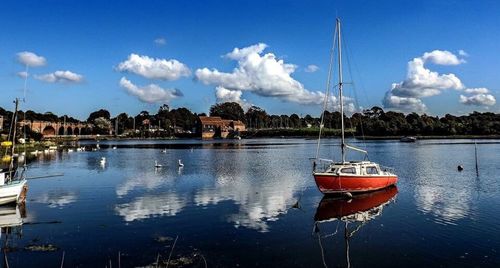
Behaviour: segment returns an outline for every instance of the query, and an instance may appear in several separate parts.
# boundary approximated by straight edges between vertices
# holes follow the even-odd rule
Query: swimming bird
[[[114,150],[118,148],[115,146],[112,147],[113,151]]]
[[[155,159],[155,168],[161,168],[162,166],[163,165],[159,164],[158,163]]]
[[[166,148],[161,151],[163,153],[167,153],[167,149]]]
[[[184,167],[184,165],[181,161],[181,159],[179,159],[178,162],[178,166],[180,167]]]
[[[105,157],[101,157],[100,161],[100,165],[104,166],[106,162],[106,158]]]

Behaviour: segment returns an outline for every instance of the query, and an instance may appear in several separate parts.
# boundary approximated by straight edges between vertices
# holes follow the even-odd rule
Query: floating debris
[[[25,247],[26,250],[31,251],[46,252],[50,252],[57,251],[58,249],[57,247],[51,244],[42,244],[40,245],[29,245]]]
[[[165,236],[158,236],[154,238],[155,241],[161,243],[172,241],[175,240],[171,237]]]

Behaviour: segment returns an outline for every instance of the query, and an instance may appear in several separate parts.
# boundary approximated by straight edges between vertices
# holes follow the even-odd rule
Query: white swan
[[[184,167],[184,165],[181,161],[181,159],[179,159],[178,162],[178,166],[180,167]]]

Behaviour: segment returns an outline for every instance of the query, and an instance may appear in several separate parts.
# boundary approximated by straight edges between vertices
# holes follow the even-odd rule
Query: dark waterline
[[[60,267],[63,251],[65,255],[65,267],[91,267],[118,266],[118,252],[122,267],[146,266],[155,262],[158,256],[166,262],[177,237],[169,268],[184,262],[185,266],[204,267],[205,260],[209,267],[276,267],[367,267],[499,267],[500,234],[498,226],[500,222],[500,167],[498,163],[500,148],[498,141],[478,145],[480,175],[475,176],[474,143],[469,140],[427,140],[409,144],[396,141],[381,141],[357,142],[370,151],[370,159],[384,165],[395,167],[400,179],[396,188],[357,197],[351,202],[323,197],[316,188],[311,174],[312,168],[309,158],[314,156],[316,147],[315,140],[299,139],[259,139],[234,141],[114,141],[100,142],[100,151],[45,154],[30,164],[30,176],[64,173],[64,177],[31,180],[23,226],[11,228],[12,233],[8,234],[2,228],[2,243],[9,242],[7,255],[10,267]],[[326,139],[322,148],[323,157],[337,153],[338,139]],[[5,221],[19,220],[23,212],[7,206]],[[47,252],[33,251],[33,246],[46,246],[50,244],[56,250]],[[107,157],[105,166],[98,164],[101,157]],[[154,169],[154,160],[163,165],[161,169]],[[457,172],[457,164],[464,165],[465,171]],[[183,169],[176,166],[179,158],[184,164]]]

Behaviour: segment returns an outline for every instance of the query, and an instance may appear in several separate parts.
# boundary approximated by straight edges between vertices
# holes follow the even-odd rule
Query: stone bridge
[[[88,135],[92,133],[92,129],[93,125],[86,123],[54,122],[47,121],[29,120],[23,120],[18,122],[19,127],[25,127],[35,132],[40,133],[45,137],[50,137],[64,135],[77,135],[75,136],[84,135]]]

